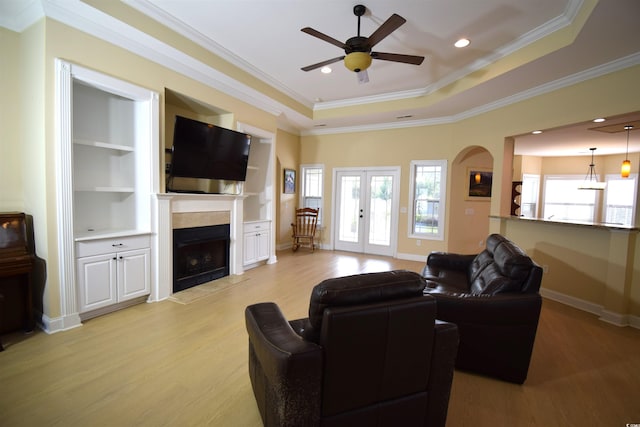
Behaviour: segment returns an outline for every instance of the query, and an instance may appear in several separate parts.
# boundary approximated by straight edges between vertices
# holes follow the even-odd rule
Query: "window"
[[[301,206],[316,209],[320,209],[318,217],[318,224],[322,224],[322,218],[323,210],[321,209],[323,204],[323,187],[324,165],[302,165],[301,168]]]
[[[584,183],[584,176],[573,175],[553,176],[545,176],[544,195],[544,205],[543,218],[548,219],[582,222],[595,222],[595,213],[597,190],[579,190],[578,186]]]
[[[634,200],[636,192],[637,180],[637,175],[633,174],[627,178],[623,178],[618,175],[607,175],[606,180],[607,184],[605,192],[604,215],[604,222],[610,224],[630,226],[634,226]]]
[[[410,198],[412,205],[409,217],[409,237],[442,240],[444,236],[444,230],[447,165],[446,160],[434,160],[430,161],[411,161]]]
[[[521,207],[520,212],[521,216],[529,218],[537,218],[538,214],[537,212],[538,206],[539,183],[540,179],[539,175],[523,174],[521,197]]]

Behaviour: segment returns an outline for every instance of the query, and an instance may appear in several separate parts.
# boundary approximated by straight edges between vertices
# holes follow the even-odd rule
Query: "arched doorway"
[[[493,156],[485,148],[478,146],[472,146],[464,149],[454,159],[451,170],[450,208],[448,235],[448,251],[452,252],[472,254],[480,252],[484,246],[485,240],[489,232],[489,221],[492,187],[494,191],[501,186],[492,186],[494,162]]]

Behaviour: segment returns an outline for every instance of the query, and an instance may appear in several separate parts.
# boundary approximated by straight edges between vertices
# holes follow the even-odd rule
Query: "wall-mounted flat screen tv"
[[[251,142],[251,136],[246,134],[181,116],[176,116],[174,131],[170,176],[173,177],[198,178],[237,181],[245,181]]]

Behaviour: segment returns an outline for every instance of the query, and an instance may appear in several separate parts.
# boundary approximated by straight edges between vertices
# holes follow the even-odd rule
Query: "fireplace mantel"
[[[173,229],[172,218],[173,213],[229,212],[230,222],[230,274],[237,275],[244,273],[242,258],[243,250],[243,195],[212,194],[166,193],[156,194],[157,206],[157,228],[156,242],[157,254],[155,287],[152,291],[150,301],[158,301],[168,298],[172,293],[173,270],[172,261],[173,240],[172,233]]]

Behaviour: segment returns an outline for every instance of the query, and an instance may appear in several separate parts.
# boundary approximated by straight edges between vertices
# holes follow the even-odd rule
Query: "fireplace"
[[[229,275],[230,224],[173,229],[173,293]]]

